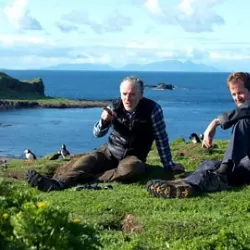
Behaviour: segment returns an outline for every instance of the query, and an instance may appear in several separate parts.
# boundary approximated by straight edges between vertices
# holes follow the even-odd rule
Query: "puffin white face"
[[[30,150],[26,149],[24,152],[24,154],[26,154],[30,153]]]

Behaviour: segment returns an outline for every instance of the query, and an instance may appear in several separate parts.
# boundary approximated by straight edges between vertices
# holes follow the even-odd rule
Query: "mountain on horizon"
[[[179,62],[181,61],[175,60],[164,60],[166,61],[161,61],[145,64],[129,64],[119,68],[110,66],[111,65],[105,64],[93,64],[89,63],[75,64],[61,64],[44,68],[41,69],[52,70],[77,70],[100,71],[171,71],[198,72],[216,72],[220,71],[217,68],[203,64],[198,64],[191,61]]]

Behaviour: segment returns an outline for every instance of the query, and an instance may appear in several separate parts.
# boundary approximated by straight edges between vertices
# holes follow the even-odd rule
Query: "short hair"
[[[227,81],[227,85],[229,89],[229,84],[232,83],[233,83],[239,80],[243,82],[245,88],[249,90],[250,92],[250,77],[249,73],[245,72],[236,72],[232,73],[228,76]]]
[[[122,81],[120,86],[121,86],[123,82],[128,81],[132,83],[140,90],[141,94],[143,94],[144,88],[144,84],[142,80],[134,76],[127,76],[129,77],[125,77]]]

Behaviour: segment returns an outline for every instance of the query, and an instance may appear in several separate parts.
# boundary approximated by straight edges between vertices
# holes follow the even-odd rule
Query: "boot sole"
[[[188,185],[178,185],[170,184],[166,181],[160,180],[152,180],[148,182],[146,187],[148,192],[153,196],[155,197],[162,198],[188,198],[194,196],[194,192],[192,188],[187,184]]]

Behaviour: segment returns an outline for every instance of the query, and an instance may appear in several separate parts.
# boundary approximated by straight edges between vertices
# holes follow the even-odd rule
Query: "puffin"
[[[61,147],[60,153],[63,158],[64,158],[71,155],[70,154],[70,153],[67,149],[65,144],[62,144]]]
[[[189,137],[189,138],[194,144],[201,143],[201,139],[200,138],[196,133],[191,133]]]
[[[5,159],[0,161],[1,163],[1,167],[3,171],[7,169],[8,168],[7,164],[7,160]]]
[[[56,160],[62,158],[61,151],[59,151],[53,154],[49,157],[49,160]]]
[[[32,152],[31,151],[30,149],[27,149],[24,151],[25,157],[27,160],[33,160],[37,159],[36,155]]]

